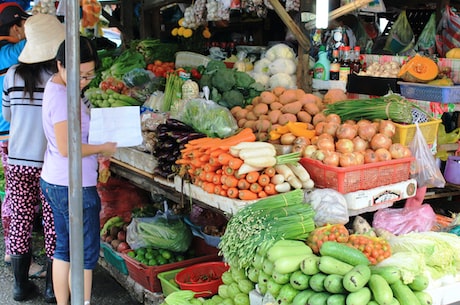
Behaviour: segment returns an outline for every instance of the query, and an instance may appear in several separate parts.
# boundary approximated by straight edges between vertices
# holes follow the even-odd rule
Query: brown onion
[[[330,151],[335,151],[335,146],[334,141],[329,139],[323,138],[322,138],[318,140],[317,144],[316,144],[319,150]]]
[[[388,149],[392,143],[392,142],[391,138],[386,135],[382,133],[378,133],[371,139],[370,143],[370,147],[374,150],[378,150],[376,149],[383,148]]]
[[[339,126],[340,125],[336,122],[331,122],[333,121],[325,123],[322,130],[324,134],[325,133],[332,135],[330,136],[335,136],[337,130]]]
[[[336,137],[339,139],[348,139],[352,140],[357,134],[357,127],[358,126],[347,123],[342,123],[338,128],[336,133]]]
[[[324,121],[320,122],[318,122],[315,126],[315,131],[316,135],[320,135],[324,133],[324,127],[326,124],[326,122]]]
[[[378,162],[378,158],[377,157],[374,150],[370,149],[367,149],[364,153],[364,163],[373,163]]]
[[[342,153],[350,153],[354,151],[354,144],[352,140],[348,139],[339,139],[335,144],[336,151]]]
[[[391,138],[392,137],[393,137],[396,132],[396,126],[392,121],[388,120],[381,120],[379,126],[379,133],[382,133],[386,135]]]
[[[358,135],[363,139],[367,141],[371,141],[371,140],[376,133],[377,133],[377,129],[375,125],[371,123],[365,124],[366,123],[361,123],[363,124],[358,125]]]
[[[359,165],[359,160],[356,153],[346,153],[344,154],[340,154],[339,161],[340,166],[345,167],[354,166]]]
[[[339,166],[339,158],[340,154],[337,152],[330,151],[326,151],[325,153],[324,151],[324,157],[322,161],[325,165],[335,166]]]
[[[326,116],[326,122],[333,122],[339,124],[341,124],[341,117],[337,114],[331,113]]]
[[[391,154],[388,149],[382,148],[378,148],[380,149],[375,150],[375,154],[378,160],[381,161],[388,161],[392,159]]]
[[[354,145],[354,152],[364,152],[369,146],[369,142],[365,140],[359,136],[357,136],[352,140]]]
[[[405,146],[400,143],[394,143],[390,145],[389,149],[388,149],[393,159],[397,159],[404,158],[405,152]]]

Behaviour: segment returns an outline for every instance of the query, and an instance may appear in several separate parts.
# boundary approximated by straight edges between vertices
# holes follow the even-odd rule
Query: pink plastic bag
[[[432,208],[429,204],[423,204],[419,206],[399,208],[387,208],[379,210],[375,213],[372,225],[375,228],[382,228],[396,235],[405,234],[411,232],[423,232],[430,231],[436,222],[436,215]]]

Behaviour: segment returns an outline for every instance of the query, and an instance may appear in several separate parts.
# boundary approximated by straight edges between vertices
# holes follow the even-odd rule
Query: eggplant
[[[195,131],[192,127],[186,124],[179,120],[171,118],[167,118],[165,123],[170,129],[171,130],[177,130],[193,132]]]

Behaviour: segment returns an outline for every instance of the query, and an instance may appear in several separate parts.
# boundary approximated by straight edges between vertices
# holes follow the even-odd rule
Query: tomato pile
[[[126,94],[129,93],[129,89],[124,82],[111,76],[109,76],[100,83],[99,87],[104,91],[110,89],[118,93]]]
[[[173,62],[164,62],[159,60],[155,60],[154,62],[147,65],[147,70],[149,70],[153,72],[156,77],[166,77],[168,73],[173,72],[174,72],[175,67],[175,63]]]
[[[347,229],[344,225],[340,224],[336,224],[332,225],[328,225],[316,228],[315,230],[310,233],[308,238],[306,242],[309,247],[311,248],[314,253],[319,253],[319,250],[323,242],[328,241],[334,241],[342,243],[346,243],[349,239],[349,233]]]
[[[347,245],[348,244],[358,249],[364,253],[373,265],[378,263],[391,255],[391,247],[389,243],[385,239],[377,237],[372,237],[367,235],[357,234],[351,234],[348,239]]]

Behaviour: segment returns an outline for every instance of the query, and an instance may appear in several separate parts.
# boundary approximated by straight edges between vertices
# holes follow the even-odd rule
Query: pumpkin
[[[323,98],[323,103],[326,105],[345,100],[349,99],[348,98],[344,91],[340,89],[329,89],[326,93]]]
[[[445,56],[447,57],[445,58],[456,59],[460,59],[460,48],[453,48],[451,49],[447,52]]]
[[[438,75],[439,69],[436,63],[431,58],[417,54],[416,55],[409,60],[409,61],[402,65],[398,77],[402,79],[407,82],[426,83],[435,79]]]

